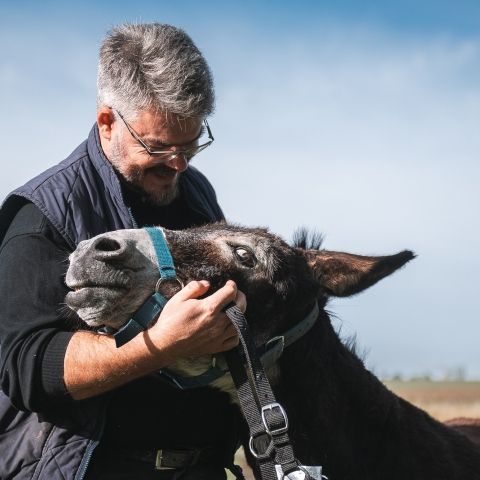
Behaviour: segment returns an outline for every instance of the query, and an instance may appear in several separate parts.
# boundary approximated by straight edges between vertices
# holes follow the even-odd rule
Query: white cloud
[[[341,315],[346,332],[358,332],[360,344],[370,348],[369,362],[380,372],[425,372],[445,365],[465,365],[472,376],[480,377],[480,357],[477,346],[480,327],[475,301],[478,294],[477,272],[479,267],[480,143],[480,40],[474,39],[403,37],[386,32],[340,27],[320,28],[318,33],[292,31],[272,38],[241,28],[203,33],[202,43],[213,68],[218,86],[218,110],[211,123],[217,141],[196,163],[210,176],[229,218],[244,223],[265,225],[288,238],[298,225],[307,225],[325,232],[328,248],[383,254],[410,247],[421,255],[405,269],[357,299],[336,301],[333,308]],[[10,114],[0,116],[0,128],[3,133],[0,195],[67,155],[87,134],[93,121],[96,47],[88,36],[75,31],[62,33],[63,45],[58,46],[59,37],[31,43],[33,38],[17,38],[14,44],[0,41],[0,76],[2,103]]]

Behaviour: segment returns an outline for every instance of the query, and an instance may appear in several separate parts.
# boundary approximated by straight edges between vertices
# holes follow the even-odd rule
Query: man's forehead
[[[167,111],[163,111],[156,109],[146,109],[138,112],[131,122],[139,125],[140,126],[150,127],[164,129],[164,128],[173,129],[178,129],[184,131],[195,129],[199,129],[203,122],[203,119],[198,117],[192,117],[186,118]]]

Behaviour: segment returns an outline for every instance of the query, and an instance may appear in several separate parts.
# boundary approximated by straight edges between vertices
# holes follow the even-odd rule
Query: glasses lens
[[[167,161],[178,155],[182,154],[188,161],[194,156],[209,146],[212,142],[210,140],[206,142],[208,143],[197,145],[199,146],[195,146],[188,148],[184,148],[178,147],[178,150],[166,151],[152,151],[151,155],[161,161]]]
[[[208,147],[212,142],[209,140],[208,142],[204,144],[200,144],[199,146],[189,149],[184,152],[186,157],[188,160],[202,151]]]

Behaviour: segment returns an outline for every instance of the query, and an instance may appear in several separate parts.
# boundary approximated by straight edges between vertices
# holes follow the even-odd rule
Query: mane
[[[357,333],[345,334],[344,336],[342,319],[335,313],[329,310],[325,309],[325,312],[330,320],[335,333],[341,342],[348,351],[357,358],[364,364],[365,364],[367,357],[369,353],[369,349],[367,349],[359,345]]]
[[[319,232],[315,230],[310,230],[305,227],[301,227],[295,231],[293,235],[293,246],[298,248],[305,249],[310,249],[319,250],[323,244],[324,236]]]

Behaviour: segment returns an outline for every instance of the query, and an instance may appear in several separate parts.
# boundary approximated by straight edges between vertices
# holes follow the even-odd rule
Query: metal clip
[[[304,480],[308,478],[312,480],[329,480],[326,476],[322,475],[322,466],[307,466],[299,465],[297,470],[295,470],[285,475],[283,472],[281,465],[276,464],[275,467],[278,480]]]

